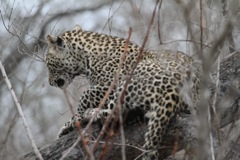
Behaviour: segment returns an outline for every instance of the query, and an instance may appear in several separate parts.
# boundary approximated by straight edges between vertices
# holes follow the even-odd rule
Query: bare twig
[[[199,1],[200,15],[200,54],[203,54],[203,7],[202,0]],[[215,160],[214,149],[213,143],[213,139],[211,129],[211,114],[210,107],[208,107],[208,115],[207,113],[208,117],[207,115],[208,121],[208,125],[210,128],[208,129],[210,129],[209,133],[210,145],[210,152],[212,160]]]
[[[24,126],[27,133],[27,135],[32,145],[34,151],[37,156],[40,160],[43,160],[42,156],[37,147],[34,140],[26,119],[23,112],[20,104],[15,93],[9,80],[7,76],[3,65],[0,59],[0,68],[3,76],[10,92],[13,99],[15,103],[19,114],[22,120]]]
[[[4,147],[9,138],[10,134],[11,133],[13,128],[15,125],[17,121],[16,121],[18,117],[19,114],[17,112],[15,113],[14,114],[14,115],[9,125],[9,127],[6,133],[6,137],[4,139],[2,143],[2,146],[0,146],[0,152]],[[26,87],[27,77],[30,71],[31,67],[29,67],[29,70],[28,68],[27,73],[23,82],[23,91],[20,98],[19,97],[20,101],[19,103],[21,104],[23,100],[25,88]],[[32,65],[32,62],[31,63]]]
[[[29,49],[24,42],[22,38],[23,37],[21,37],[17,34],[13,33],[10,29],[10,28],[7,27],[4,20],[3,15],[1,10],[0,9],[0,13],[3,25],[6,31],[12,35],[18,38],[18,39],[21,43],[24,48],[26,49],[26,53],[24,53],[33,58],[29,53],[32,53],[31,49],[30,51]],[[35,54],[32,55],[34,55],[42,61],[40,62],[44,62],[43,58]],[[36,59],[34,59],[38,61],[40,60]]]
[[[213,95],[213,99],[212,108],[213,113],[215,122],[215,124],[217,127],[217,129],[219,137],[218,136],[219,140],[219,143],[221,143],[220,130],[220,121],[217,114],[216,108],[217,106],[216,107],[217,101],[217,96],[219,87],[219,83],[220,79],[219,80],[220,74],[220,57],[218,57],[217,64],[217,71],[216,80],[215,91]]]
[[[140,49],[140,52],[139,52],[135,66],[134,65],[131,71],[128,75],[129,75],[126,79],[123,87],[123,91],[121,92],[125,92],[125,90],[127,87],[130,81],[134,71],[140,61],[142,60],[143,56],[144,55],[142,55],[150,33],[151,26],[152,26],[155,15],[156,9],[158,5],[159,1],[157,1],[153,12],[152,17],[150,21],[150,23],[148,27],[148,29],[144,38],[143,43]],[[94,145],[93,149],[95,149],[99,142],[101,136],[102,137],[104,134],[104,132],[107,128],[111,120],[112,116],[112,114],[110,114],[106,120],[98,137]],[[114,108],[113,111],[115,110]]]
[[[159,42],[159,44],[162,44],[162,41],[160,27],[161,29],[160,22],[160,18],[161,14],[160,16],[160,11],[162,4],[163,0],[160,0],[160,3],[158,9],[158,14],[157,23],[158,25],[157,30]]]
[[[174,40],[162,42],[162,45],[167,45],[173,43],[185,42],[189,42],[195,44],[195,45],[200,44],[201,44],[201,42],[193,40],[183,39],[177,39],[179,40]],[[203,43],[202,45],[207,48],[211,48],[212,46],[209,44]],[[155,47],[154,45],[153,47]]]
[[[200,6],[199,4],[200,8],[200,45],[201,55],[203,52],[203,16],[202,18],[203,11],[203,7],[202,0],[199,1]]]
[[[141,148],[134,145],[129,144],[125,144],[125,146],[131,147],[143,152],[145,151],[145,150]],[[111,143],[111,144],[120,146],[124,145],[121,143]],[[99,141],[100,144],[106,144],[106,142],[104,141]],[[89,139],[89,142],[96,142],[94,141],[90,141]]]
[[[45,28],[47,28],[49,23],[55,20],[70,16],[71,16],[82,13],[82,12],[89,11],[95,11],[103,7],[112,3],[112,0],[105,0],[107,1],[102,1],[102,3],[95,5],[95,6],[78,8],[67,12],[60,13],[55,15],[50,18],[43,24],[42,29],[43,32],[40,34],[45,35],[45,31],[48,30]],[[115,2],[117,1],[119,0],[115,0]]]
[[[76,9],[71,10],[67,12],[63,12],[55,14],[49,17],[48,13],[43,17],[41,23],[40,21],[39,29],[39,33],[36,37],[28,33],[30,27],[32,29],[31,25],[26,26],[21,28],[22,25],[18,26],[20,25],[17,24],[13,27],[22,33],[18,35],[22,41],[18,42],[23,50],[22,53],[24,52],[24,55],[28,54],[28,56],[32,57],[31,54],[31,49],[36,45],[29,45],[31,46],[26,45],[25,40],[24,42],[25,35],[28,35],[34,38],[36,41],[32,42],[35,44],[39,44],[41,47],[45,45],[46,41],[43,40],[45,35],[48,30],[49,24],[61,18],[67,17],[82,13],[83,12],[87,10],[88,11],[95,11],[111,3],[111,0],[106,0],[108,1],[101,2],[97,4],[97,3],[93,6],[89,6],[83,7]],[[19,53],[18,45],[16,45],[16,46],[7,57],[5,60],[7,62],[5,68],[6,71],[8,75],[14,71],[18,65],[18,63],[8,63],[13,60],[13,56],[16,61],[20,63],[25,57]],[[9,22],[11,22],[14,20],[18,20],[23,17],[18,17],[14,19],[13,19],[11,15],[18,15],[18,13],[13,13],[14,9],[13,7],[9,7],[1,10],[0,12],[2,16],[1,18],[2,20],[5,24],[5,28],[12,32],[13,23],[11,23],[7,24],[7,21],[4,21],[4,16],[7,17]],[[43,10],[40,9],[47,3],[51,1],[43,1],[45,2],[41,2],[37,10],[34,14],[29,17],[24,19],[24,23],[21,23],[23,24],[27,23],[28,20],[34,21],[32,20],[33,17],[35,22],[36,21],[40,19],[41,14],[37,15],[39,13]],[[38,54],[34,53],[34,56],[38,56],[33,58],[36,60],[44,61],[42,57],[44,57]],[[10,18],[9,15],[5,15],[6,10],[10,10]],[[115,2],[119,0],[115,0],[114,2]],[[2,84],[0,80],[0,85]],[[5,6],[0,6],[3,7]]]
[[[106,120],[98,137],[96,140],[96,141],[92,148],[92,151],[93,153],[96,148],[100,140],[100,136],[101,138],[104,134],[104,130],[105,131],[109,123],[110,123],[111,117],[112,114],[110,114]],[[117,80],[115,77],[111,84],[107,92],[106,92],[104,97],[100,104],[99,103],[98,109],[100,110],[102,107],[106,102],[110,94],[114,87]],[[93,121],[93,120],[97,113],[95,111],[95,114],[93,116],[85,129],[86,131],[89,128]]]
[[[228,46],[229,54],[233,53],[235,50],[235,46],[234,39],[232,34],[233,26],[231,26],[228,31],[227,40],[228,42]],[[226,0],[221,0],[222,8],[222,13],[226,20],[230,17],[229,12],[227,9],[228,3],[232,3]]]
[[[122,109],[121,107],[124,102],[124,100],[125,92],[126,88],[124,88],[121,94],[118,99],[117,107],[119,110],[118,109],[120,127],[121,137],[122,147],[121,145],[122,149],[122,159],[125,160],[126,160],[125,145],[125,139],[123,125],[122,113]],[[120,63],[118,69],[117,79],[119,79],[120,71],[124,62],[125,62],[127,52],[129,44],[130,39],[132,32],[132,28],[129,29],[128,38],[126,40],[124,52],[121,56],[120,61]]]
[[[78,131],[79,135],[78,139],[76,141],[67,151],[67,152],[64,153],[60,159],[61,160],[63,160],[71,151],[80,141],[82,139],[83,142],[85,141],[85,139],[83,135],[84,134],[81,129],[81,127],[79,121],[77,121],[76,120],[75,125]],[[64,94],[67,100],[67,102],[69,106],[71,112],[75,120],[75,115],[73,109],[73,107],[69,99],[69,97],[66,90],[64,90]],[[86,144],[86,143],[83,143],[83,145],[84,148],[88,155],[91,159],[92,160],[94,159],[94,157],[92,153],[93,152],[90,152],[89,148]]]
[[[87,125],[81,133],[83,136],[89,128],[93,122],[95,118],[99,111],[106,102],[111,92],[114,87],[115,83],[116,80],[114,79],[109,88],[107,92],[106,92],[104,97],[100,104],[99,103],[98,110],[95,111],[97,112],[95,112],[90,120]],[[65,158],[71,151],[71,150],[75,148],[78,143],[79,143],[81,139],[81,135],[75,142],[67,151],[68,152],[65,152],[61,159],[61,160]],[[93,148],[91,153],[93,153],[94,147]]]
[[[213,141],[212,131],[210,130],[209,134],[210,144],[210,151],[212,160],[215,160],[214,146]],[[208,109],[208,122],[210,127],[212,127],[211,124],[211,115],[210,106]]]
[[[145,46],[148,40],[152,26],[152,25],[154,21],[155,16],[157,7],[160,1],[161,0],[157,0],[155,6],[155,7],[152,14],[150,22],[148,26],[147,31],[144,38],[143,42],[141,46],[139,54],[137,58],[137,61],[135,65],[132,70],[132,74],[133,72],[137,66],[140,61],[142,60],[143,56],[144,55],[142,55],[145,48]],[[130,75],[131,77],[131,74]]]

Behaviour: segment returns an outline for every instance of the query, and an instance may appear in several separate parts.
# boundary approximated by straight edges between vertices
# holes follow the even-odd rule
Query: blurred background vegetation
[[[85,77],[79,77],[68,88],[68,97],[59,89],[52,87],[48,84],[48,74],[44,59],[47,47],[46,38],[47,34],[57,35],[67,30],[72,30],[75,25],[79,24],[84,30],[88,30],[126,38],[128,34],[129,26],[133,29],[131,40],[140,45],[145,35],[156,1],[151,0],[69,0],[1,0],[0,5],[1,12],[0,35],[0,58],[3,63],[15,91],[26,116],[31,130],[38,146],[42,146],[55,140],[58,131],[63,124],[70,118],[69,105],[77,106],[77,102],[83,90],[89,87]],[[161,4],[158,9],[156,17],[151,31],[146,49],[155,50],[169,49],[182,51],[190,55],[196,55],[199,49],[202,40],[204,52],[208,51],[225,28],[226,23],[230,20],[233,24],[229,31],[227,39],[221,49],[221,58],[240,50],[240,10],[238,0],[222,0],[216,1],[206,0],[202,1],[202,24],[200,24],[200,15],[199,0],[194,1],[190,0],[162,0]],[[1,74],[0,75],[0,159],[10,160],[15,159],[24,154],[32,150],[31,146],[13,101]],[[69,97],[70,104],[66,102]]]

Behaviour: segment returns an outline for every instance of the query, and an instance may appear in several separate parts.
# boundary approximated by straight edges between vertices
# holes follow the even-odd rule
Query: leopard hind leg
[[[153,106],[152,109],[153,110],[149,116],[148,126],[148,130],[145,135],[145,141],[144,148],[146,151],[146,152],[143,157],[143,160],[157,160],[159,156],[158,149],[160,147],[160,143],[162,142],[163,135],[164,135],[168,127],[170,122],[176,114],[178,111],[177,105],[176,102],[167,98],[164,102],[162,106],[160,105]],[[164,100],[164,98],[161,99]]]

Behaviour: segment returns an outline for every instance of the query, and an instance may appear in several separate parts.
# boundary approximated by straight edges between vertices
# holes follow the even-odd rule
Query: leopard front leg
[[[75,122],[78,121],[82,122],[83,120],[86,121],[90,120],[90,119],[94,114],[97,110],[97,108],[100,102],[103,98],[108,88],[106,87],[97,86],[93,86],[88,90],[84,92],[79,101],[78,112],[67,122],[65,124],[60,130],[58,134],[58,138],[63,136],[74,130],[76,127]],[[99,112],[94,119],[95,120],[96,120],[105,112],[101,110]],[[103,110],[104,108],[106,106],[103,106]]]
[[[77,114],[74,114],[76,115],[72,117],[69,121],[65,123],[63,127],[62,126],[58,133],[57,138],[59,138],[69,133],[75,129],[76,127],[75,123],[77,119],[81,119],[78,117],[81,117]]]

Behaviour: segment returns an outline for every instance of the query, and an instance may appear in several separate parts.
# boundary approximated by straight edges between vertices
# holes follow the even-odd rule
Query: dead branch
[[[15,103],[19,114],[22,120],[24,126],[27,133],[27,135],[31,143],[33,149],[37,157],[41,160],[43,160],[43,159],[37,147],[33,138],[33,136],[31,132],[28,124],[24,114],[22,110],[22,108],[19,102],[11,84],[6,73],[3,65],[1,61],[0,62],[0,68],[3,76],[10,92],[13,99]]]

